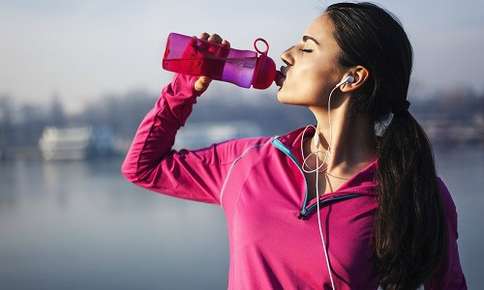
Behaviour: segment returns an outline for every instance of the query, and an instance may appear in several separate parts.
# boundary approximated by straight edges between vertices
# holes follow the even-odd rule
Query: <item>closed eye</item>
[[[311,52],[314,50],[310,49],[300,49],[301,51],[310,53]]]

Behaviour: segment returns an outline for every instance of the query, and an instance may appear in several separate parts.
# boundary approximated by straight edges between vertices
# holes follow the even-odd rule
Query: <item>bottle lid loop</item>
[[[266,55],[267,55],[269,49],[269,45],[267,41],[265,39],[261,38],[257,38],[254,42],[254,44],[253,44],[256,51],[261,54]],[[260,41],[264,43],[266,47],[267,48],[263,51],[259,50],[258,46],[257,48],[257,42]]]

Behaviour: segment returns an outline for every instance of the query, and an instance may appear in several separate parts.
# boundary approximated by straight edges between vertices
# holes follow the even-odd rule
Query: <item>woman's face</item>
[[[299,105],[314,106],[326,106],[328,100],[329,94],[336,84],[342,79],[344,72],[338,63],[338,57],[341,51],[332,35],[333,31],[333,25],[328,15],[322,14],[315,19],[309,26],[304,33],[301,40],[297,43],[289,48],[281,55],[281,59],[286,63],[287,67],[282,67],[281,70],[285,77],[279,84],[281,86],[277,94],[278,101],[282,103]]]

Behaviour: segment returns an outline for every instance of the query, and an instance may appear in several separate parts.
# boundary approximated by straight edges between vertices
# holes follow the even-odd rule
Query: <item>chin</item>
[[[289,98],[282,90],[284,89],[281,89],[281,90],[277,92],[277,98],[278,102],[285,104],[292,104],[290,96]]]
[[[290,95],[283,91],[283,89],[281,89],[277,94],[277,99],[279,103],[293,105],[298,105],[307,106],[309,105],[308,102],[303,99],[302,100],[300,96],[295,96],[294,94]]]

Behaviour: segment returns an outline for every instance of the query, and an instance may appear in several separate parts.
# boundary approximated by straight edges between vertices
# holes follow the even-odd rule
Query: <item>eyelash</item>
[[[314,50],[308,49],[300,49],[300,51],[307,52],[309,53],[313,51]]]

